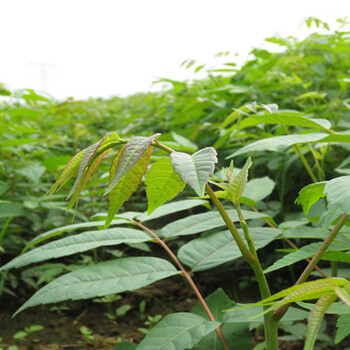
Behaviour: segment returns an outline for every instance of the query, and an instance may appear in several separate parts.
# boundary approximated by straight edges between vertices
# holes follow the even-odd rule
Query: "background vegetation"
[[[277,50],[253,49],[248,61],[238,68],[234,62],[228,62],[223,67],[207,70],[207,79],[185,81],[161,80],[169,83],[169,88],[160,92],[136,94],[126,98],[57,101],[53,98],[29,89],[10,91],[0,84],[0,94],[3,98],[0,107],[0,234],[1,266],[18,255],[33,238],[44,232],[70,225],[73,215],[75,224],[104,220],[108,200],[103,196],[108,179],[108,162],[103,162],[81,195],[79,205],[67,211],[66,192],[44,197],[71,156],[95,142],[111,131],[117,131],[121,137],[144,136],[161,133],[160,142],[179,151],[192,152],[211,145],[218,151],[218,169],[226,165],[234,155],[235,166],[242,167],[249,151],[254,161],[250,174],[250,179],[264,179],[263,187],[269,187],[262,197],[257,194],[248,196],[244,204],[267,214],[281,230],[307,225],[318,227],[326,206],[321,199],[305,216],[301,207],[294,203],[301,188],[308,184],[350,174],[349,143],[316,143],[310,140],[299,145],[283,142],[272,148],[269,138],[282,136],[307,135],[321,133],[323,128],[295,123],[287,124],[282,120],[295,117],[321,118],[330,122],[325,127],[343,135],[350,135],[350,47],[349,24],[344,20],[339,20],[337,29],[330,29],[326,23],[310,17],[305,24],[318,30],[304,39],[272,37],[265,40],[276,46]],[[115,256],[137,255],[151,250],[146,243],[134,245],[130,244],[120,249],[102,248],[50,263],[1,272],[0,294],[2,306],[11,300],[13,312],[21,303],[21,297],[30,295],[43,284],[63,273]],[[254,301],[256,296],[252,290],[252,277],[246,275],[240,259],[217,268],[217,272],[223,275],[233,270],[237,273],[237,287],[228,287],[227,293],[239,301]],[[14,331],[1,334],[5,344],[24,344],[35,340],[34,333],[41,330],[13,326]],[[120,302],[121,295],[114,300],[99,300],[108,306],[111,301],[116,311],[105,305],[105,317],[116,329],[118,317],[127,313],[135,305]],[[290,250],[280,241],[274,241],[261,254],[266,268]],[[145,189],[142,185],[119,213],[130,211],[144,212],[148,209]],[[304,265],[297,263],[283,274],[279,271],[272,274],[277,289],[296,278]],[[321,264],[325,272],[349,278],[347,259],[343,257],[339,266],[332,270],[328,259]],[[89,328],[80,328],[80,336],[86,344],[100,348],[105,347]],[[137,306],[144,331],[157,322],[157,315],[147,315],[140,300]],[[184,214],[176,214],[175,217],[151,221],[155,229]],[[185,61],[186,69],[205,70],[206,66],[199,66],[193,61]],[[292,327],[285,332],[294,340],[303,337]],[[320,337],[320,346],[326,347],[332,333]],[[311,243],[309,238],[294,241],[299,247]],[[196,195],[189,188],[178,199]],[[240,150],[260,140],[261,144],[256,145],[244,152]],[[249,300],[243,300],[242,290],[249,291]],[[261,220],[252,223],[258,227],[267,224]],[[179,249],[187,239],[176,243]],[[201,207],[189,210],[201,211],[206,210]],[[155,159],[160,155],[156,153],[151,156]],[[121,332],[120,338],[128,341]],[[140,334],[132,339],[140,340]],[[84,225],[76,227],[81,231]]]

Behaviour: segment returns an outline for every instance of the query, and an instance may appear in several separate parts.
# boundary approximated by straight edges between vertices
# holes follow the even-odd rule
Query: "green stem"
[[[338,265],[337,261],[331,261],[331,276],[333,277],[337,277],[338,275]]]
[[[318,159],[314,152],[312,152],[312,148],[311,144],[308,144],[309,147],[311,151],[312,155],[314,159],[315,165],[317,169],[318,173],[318,177],[319,181],[323,181],[325,180],[325,176],[324,171],[322,168]]]
[[[254,242],[249,232],[249,229],[247,224],[245,220],[244,219],[243,214],[241,210],[240,205],[238,202],[235,206],[237,212],[240,219],[240,225],[244,233],[245,238],[247,242],[250,252],[253,254],[256,259],[258,259],[258,258]]]
[[[226,211],[210,186],[206,183],[206,191],[216,207],[227,226],[240,250],[244,258],[251,266],[257,279],[262,299],[271,295],[268,284],[260,264],[258,257],[252,254],[239,233]],[[272,313],[264,314],[266,347],[267,350],[278,350],[278,322],[272,317]],[[158,140],[155,140],[153,145],[171,154],[174,150],[158,142]],[[161,240],[158,241],[170,255],[170,248],[165,248],[165,243]],[[184,276],[190,281],[191,276],[183,269],[179,268],[184,272]],[[221,332],[222,340],[217,328],[217,333],[221,341],[226,343]],[[176,262],[177,258],[172,254],[172,257],[174,261],[182,266],[180,262]],[[197,293],[194,288],[198,298],[199,297]],[[205,304],[204,298],[203,300]],[[209,317],[208,311],[207,313]],[[224,347],[226,349],[225,344]],[[158,240],[158,239],[154,236]]]
[[[347,221],[349,217],[349,215],[345,214],[343,214],[326,239],[306,268],[301,275],[296,283],[296,284],[300,284],[306,281],[309,276],[328,248]]]
[[[298,145],[295,145],[294,147],[300,158],[302,162],[310,177],[314,183],[318,182],[318,180],[312,170],[306,159],[302,153]]]
[[[256,259],[253,254],[249,251],[249,249],[229,216],[214,192],[209,185],[210,184],[206,184],[205,189],[206,187],[206,191],[217,209],[219,212],[231,234],[242,254],[244,258],[248,263],[255,260]]]
[[[206,183],[206,191],[221,215],[241,252],[243,257],[252,268],[257,279],[258,284],[262,300],[268,297],[271,295],[268,284],[257,255],[251,252],[245,243],[226,211],[210,186]],[[265,336],[266,346],[266,350],[278,350],[278,320],[274,319],[272,312],[270,312],[264,315]],[[267,305],[264,309],[268,309]],[[242,214],[241,211],[238,215]]]
[[[208,316],[211,321],[216,321],[211,311],[203,297],[197,287],[189,273],[185,269],[181,263],[176,256],[163,240],[160,239],[156,233],[155,233],[147,227],[140,223],[136,221],[132,221],[133,224],[148,232],[151,236],[155,238],[157,242],[161,245],[175,263],[181,270],[185,279],[186,279],[199,300]],[[216,328],[216,332],[221,342],[224,349],[226,350],[230,350],[224,338],[220,327]]]
[[[8,217],[0,233],[0,245],[1,245],[3,238],[5,235],[7,229],[10,223],[13,218],[14,217]]]
[[[8,270],[6,271],[2,271],[0,274],[1,275],[0,280],[0,301],[3,293],[3,290],[5,282],[6,279],[8,274]]]
[[[317,252],[303,272],[300,276],[295,285],[298,285],[306,281],[320,260],[341,229],[345,224],[349,218],[349,214],[343,214],[340,218],[337,223],[333,228],[329,235],[325,240],[322,245]],[[287,311],[290,305],[284,305],[276,310],[274,313],[274,318],[280,320],[284,315]]]

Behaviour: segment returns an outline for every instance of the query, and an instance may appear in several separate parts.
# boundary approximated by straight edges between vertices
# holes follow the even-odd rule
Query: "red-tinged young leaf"
[[[78,174],[74,184],[71,189],[70,193],[68,197],[69,199],[74,194],[79,186],[85,171],[89,166],[97,154],[97,157],[100,150],[104,151],[106,148],[110,148],[114,141],[119,141],[120,139],[119,135],[114,132],[109,134],[104,137],[98,142],[88,147],[85,151],[80,164]]]
[[[106,151],[101,154],[96,158],[95,158],[90,166],[85,172],[81,178],[81,180],[78,185],[74,193],[68,206],[67,210],[71,209],[78,199],[80,194],[85,187],[92,174],[106,154],[108,153],[109,149],[106,150]]]
[[[167,157],[158,159],[152,166],[146,177],[145,182],[147,186],[146,188],[146,192],[148,200],[148,209],[147,214],[149,215],[156,209],[167,201],[172,199],[180,192],[184,189],[185,185],[181,180],[179,175],[175,173],[173,167],[172,167],[170,158]]]
[[[81,161],[85,151],[85,149],[73,156],[71,159],[66,165],[58,179],[48,192],[48,194],[52,194],[61,189],[72,177],[77,175],[79,167],[79,165]]]
[[[75,192],[85,171],[89,164],[89,162],[95,152],[97,147],[98,147],[98,143],[96,143],[86,148],[80,163],[77,176],[75,181],[67,198],[71,198]]]
[[[108,227],[117,212],[124,202],[129,199],[131,195],[138,187],[141,181],[143,175],[145,174],[153,148],[154,147],[149,147],[143,155],[121,179],[109,194],[109,200],[110,202],[108,215],[105,222],[105,227]],[[115,174],[118,162],[120,161],[120,157],[123,151],[123,148],[117,155],[112,164],[110,171],[110,181],[115,178]]]
[[[156,134],[150,137],[143,137],[137,136],[130,139],[122,150],[119,156],[118,162],[116,165],[115,174],[113,179],[110,184],[105,193],[106,194],[110,193],[112,190],[120,180],[143,155],[150,146],[151,144],[160,134]]]

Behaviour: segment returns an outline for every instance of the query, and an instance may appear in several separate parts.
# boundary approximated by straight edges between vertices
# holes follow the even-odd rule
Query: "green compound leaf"
[[[112,349],[115,350],[136,350],[137,348],[137,344],[136,344],[129,342],[123,342],[119,344]]]
[[[280,238],[293,238],[318,239],[326,239],[329,234],[329,230],[325,228],[320,227],[298,226],[300,227],[295,227],[282,232]]]
[[[126,243],[139,243],[149,241],[152,239],[149,235],[139,230],[128,228],[121,227],[109,229],[89,231],[60,239],[41,246],[17,257],[12,260],[5,265],[1,267],[0,271],[17,268],[38,262],[60,257],[67,256],[99,247],[115,245]]]
[[[317,242],[306,245],[291,253],[286,255],[280,259],[276,261],[268,268],[263,273],[268,273],[282,268],[293,264],[296,262],[306,259],[306,258],[314,256],[323,243],[321,242]],[[345,250],[349,249],[349,244],[337,242],[333,242],[330,246],[327,251],[328,252],[332,251]]]
[[[52,194],[60,190],[72,177],[77,175],[78,173],[80,163],[86,150],[84,148],[84,150],[76,154],[67,164],[63,170],[59,177],[55,183],[50,189],[47,193]]]
[[[111,147],[119,144],[124,142],[117,133],[113,132],[108,134],[98,142],[92,145],[75,155],[68,163],[62,172],[60,176],[56,182],[49,191],[49,194],[52,194],[57,191],[61,189],[67,181],[74,176],[78,176],[77,177],[68,196],[68,199],[72,197],[79,185],[86,170],[94,159],[102,153],[106,151]]]
[[[143,137],[139,136],[133,137],[129,140],[120,153],[118,162],[115,169],[115,174],[113,179],[110,183],[105,193],[106,194],[110,193],[116,185],[122,178],[138,161],[143,155],[150,146],[151,144],[160,134],[156,134],[149,137]]]
[[[244,147],[232,154],[225,159],[229,159],[245,153],[256,151],[268,151],[283,152],[289,147],[293,145],[311,142],[318,141],[328,136],[324,133],[310,133],[308,134],[292,135],[280,136],[259,140],[248,145]]]
[[[297,126],[306,127],[325,130],[330,129],[331,125],[329,121],[325,119],[313,119],[307,118],[301,114],[296,112],[281,112],[279,113],[275,113],[260,115],[256,115],[248,117],[241,121],[240,126],[239,124],[240,129],[253,126],[264,123],[265,124],[278,124],[292,126]]]
[[[105,227],[108,227],[117,212],[126,200],[128,200],[133,192],[137,189],[141,181],[142,177],[146,172],[149,161],[152,151],[153,147],[149,147],[142,156],[129,170],[120,180],[115,186],[109,194],[109,210],[107,218],[106,217]],[[123,148],[118,154],[114,160],[111,166],[110,171],[110,181],[112,181],[115,177],[116,168],[123,150]]]
[[[214,172],[215,164],[217,161],[216,153],[215,149],[211,147],[207,147],[198,151],[191,156],[185,153],[179,152],[172,152],[170,156],[173,167],[175,172],[180,175],[181,180],[186,184],[193,188],[197,195],[201,197],[204,196],[204,192],[205,186],[208,181],[209,175]]]
[[[254,201],[254,206],[257,202],[261,201],[271,194],[275,186],[275,182],[266,176],[265,177],[252,179],[253,180],[248,181],[244,190],[242,197],[248,198]],[[243,198],[241,198],[241,201],[243,201]]]
[[[282,306],[290,303],[300,301],[319,298],[326,294],[335,294],[335,287],[344,287],[350,284],[350,282],[345,279],[341,278],[327,278],[309,282],[305,282],[301,284],[285,289],[280,292],[273,295],[258,302],[242,308],[248,308],[253,306],[264,305],[271,305],[273,306],[265,310],[262,314],[269,312]],[[279,299],[282,300],[275,301]]]
[[[68,300],[76,300],[85,299],[133,290],[143,287],[157,281],[174,275],[179,273],[172,264],[163,259],[148,257],[128,257],[100,263],[77,270],[62,276],[56,279],[37,291],[13,316],[26,309],[38,305],[58,302]]]
[[[223,321],[225,314],[223,311],[236,305],[236,302],[230,299],[223,290],[222,288],[218,288],[217,290],[205,298],[207,304],[211,311],[211,312],[215,319],[221,322]],[[199,301],[192,311],[193,313],[209,320],[209,318],[202,305]]]
[[[229,231],[222,231],[209,234],[192,240],[180,248],[178,252],[178,257],[182,263],[186,264],[193,271],[200,271],[207,270],[228,262],[233,261],[241,257],[242,255],[238,247],[233,240]],[[281,233],[280,229],[264,228],[251,228],[250,233],[255,243],[255,246],[257,250],[264,247],[276,238]],[[244,236],[241,229],[239,231],[244,239]]]
[[[249,330],[249,322],[238,323],[224,324],[221,328],[221,330],[229,348],[231,349],[250,350],[251,348],[251,340],[252,336]],[[222,323],[225,315],[223,311],[234,306],[236,302],[230,299],[221,288],[220,288],[205,298],[205,300],[215,319]],[[224,350],[216,332],[212,332],[205,337],[192,349],[201,350]],[[200,302],[199,301],[192,311],[194,313],[208,320],[209,318]]]
[[[191,349],[205,336],[216,329],[220,324],[220,322],[216,322],[208,321],[203,317],[190,313],[182,312],[168,315],[163,319],[153,328],[149,332],[137,347],[138,350],[180,350]]]
[[[334,205],[338,205],[346,214],[350,215],[350,176],[343,176],[331,180],[327,182],[327,183],[323,192],[327,194],[327,198],[330,203]]]
[[[337,328],[335,339],[335,344],[337,344],[343,340],[344,338],[350,334],[350,326],[349,328],[350,320],[350,314],[343,314],[345,315],[340,315],[337,320],[336,326]]]
[[[191,152],[191,151],[194,152],[198,150],[198,149],[197,145],[191,142],[191,141],[184,137],[172,131],[171,134],[174,140],[180,145],[186,148]]]
[[[185,185],[181,180],[180,176],[174,172],[171,162],[170,158],[167,157],[158,159],[152,166],[146,177],[145,184],[146,182],[146,192],[148,200],[148,209],[147,214],[149,215],[156,209],[167,201],[172,199],[180,192],[184,189]]]
[[[47,231],[37,236],[28,243],[23,250],[22,254],[27,251],[31,247],[40,243],[46,240],[59,235],[65,232],[76,230],[82,228],[95,227],[99,227],[103,228],[105,222],[99,221],[93,221],[89,222],[85,222],[59,227],[55,229]],[[112,222],[114,225],[118,225],[130,223],[130,221],[126,219],[128,212],[120,215],[120,217]]]
[[[243,307],[241,306],[236,306],[229,310],[225,310],[224,323],[247,323],[252,325],[257,326],[264,323],[263,312],[262,306],[254,306],[254,304],[249,304]],[[282,318],[282,322],[292,322],[307,319],[309,315],[309,312],[299,309],[301,308],[290,307],[287,312]]]
[[[322,133],[311,133],[307,134],[302,134],[292,135],[280,136],[259,140],[248,145],[242,148],[236,152],[228,156],[226,159],[229,159],[248,152],[259,151],[270,151],[281,152],[285,151],[289,147],[298,144],[319,142],[326,143],[350,143],[350,135],[346,134],[333,134],[329,135]]]
[[[210,205],[209,205],[208,201],[201,199],[188,199],[184,200],[176,201],[170,203],[164,204],[156,209],[152,214],[148,215],[147,213],[143,213],[135,218],[141,222],[145,222],[169,215],[175,213],[186,210],[196,207],[200,205],[204,206],[210,209]]]
[[[315,204],[318,200],[326,195],[327,194],[323,193],[326,185],[326,182],[321,182],[317,183],[314,183],[304,187],[299,191],[299,195],[295,202],[303,207],[303,211],[306,217],[306,214],[307,216],[309,210],[313,204]]]
[[[67,198],[71,198],[75,192],[79,185],[85,171],[89,166],[89,164],[98,147],[99,143],[100,142],[93,144],[86,148],[81,161],[79,165],[78,173],[75,181]]]
[[[67,208],[67,210],[71,209],[78,199],[80,195],[80,194],[86,185],[92,174],[106,154],[107,154],[108,150],[107,150],[101,154],[96,158],[92,161],[92,163],[87,169],[81,177],[79,182],[76,187],[74,192],[71,197],[71,200]]]
[[[182,219],[177,220],[163,227],[160,232],[160,235],[167,238],[172,237],[187,235],[199,233],[218,228],[227,226],[220,215],[217,211],[212,211],[210,212],[202,213],[189,216]],[[258,219],[269,218],[269,216],[262,213],[258,213],[250,211],[242,210],[243,217],[247,220],[250,219]],[[229,210],[228,214],[233,222],[240,221],[236,210]]]
[[[76,199],[84,186],[80,182],[84,181],[84,177],[85,171],[92,169],[88,178],[89,178],[97,166],[99,162],[103,157],[99,156],[102,152],[105,155],[110,147],[116,143],[118,144],[122,142],[118,134],[114,132],[108,134],[104,137],[98,142],[94,144],[89,146],[85,151],[83,155],[75,182],[71,189],[70,193],[67,198],[76,197]],[[93,161],[96,159],[96,155],[99,159],[97,163]],[[78,195],[75,193],[79,192]]]
[[[309,315],[307,329],[306,340],[304,346],[304,350],[314,350],[314,344],[316,340],[319,329],[321,325],[321,322],[326,312],[329,307],[337,298],[337,296],[333,294],[326,294],[322,296],[315,304]]]

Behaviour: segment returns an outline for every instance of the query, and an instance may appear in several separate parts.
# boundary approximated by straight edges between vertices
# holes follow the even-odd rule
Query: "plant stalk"
[[[304,156],[301,151],[298,145],[295,145],[294,147],[300,158],[302,162],[310,177],[314,183],[318,182],[318,180],[314,173],[313,172],[309,164]]]
[[[337,223],[333,228],[329,235],[325,240],[322,245],[317,252],[303,272],[300,276],[295,285],[298,285],[306,281],[317,264],[320,260],[341,229],[345,224],[349,218],[349,214],[343,214],[340,218]],[[273,315],[276,319],[280,320],[284,315],[287,311],[290,305],[284,305],[279,308],[275,311]]]
[[[157,234],[142,224],[136,221],[132,221],[133,224],[139,227],[147,232],[156,239],[156,240],[164,249],[168,253],[171,258],[180,269],[182,272],[184,277],[188,282],[199,300],[208,316],[211,321],[216,321],[206,302],[197,287],[192,278],[172,251],[166,244],[164,241],[159,238]],[[220,327],[216,328],[216,332],[225,350],[230,350],[224,338]]]
[[[243,257],[252,268],[257,279],[258,284],[262,300],[268,297],[271,295],[269,287],[256,252],[251,252],[245,243],[234,224],[214,192],[208,184],[206,184],[206,191],[221,215],[232,235],[241,252]],[[264,314],[264,318],[266,349],[269,350],[278,350],[278,320],[274,319],[272,312]],[[268,306],[264,306],[264,310],[268,308]]]
[[[250,251],[234,224],[214,192],[209,185],[210,184],[206,184],[205,189],[224,221],[232,236],[241,252],[243,257],[248,263],[257,259],[254,256]]]

